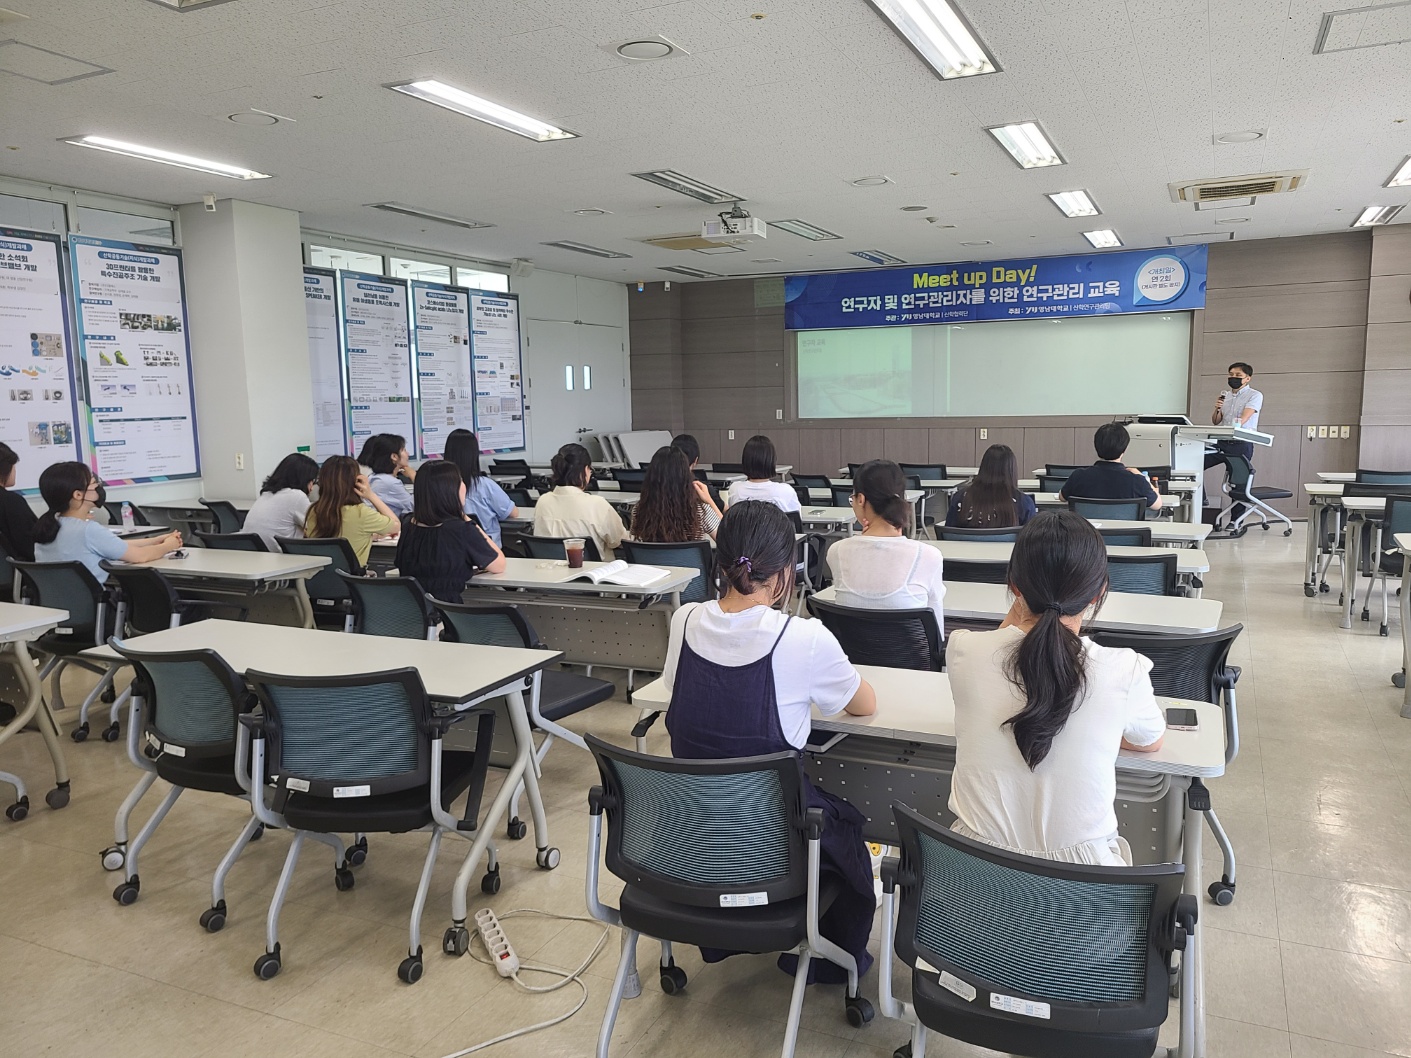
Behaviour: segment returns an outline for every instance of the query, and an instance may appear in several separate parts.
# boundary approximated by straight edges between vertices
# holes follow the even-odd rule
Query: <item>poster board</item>
[[[16,488],[36,490],[39,474],[52,463],[80,460],[78,396],[73,363],[73,345],[64,286],[61,236],[0,226],[0,439],[18,454]]]
[[[482,452],[494,453],[526,449],[520,310],[518,295],[505,293],[471,290],[472,355],[475,373],[475,430]]]
[[[446,436],[456,428],[473,429],[475,400],[471,355],[470,292],[464,288],[413,280],[411,292],[419,398],[418,409],[420,452],[425,459],[443,456]]]
[[[406,280],[339,270],[341,332],[347,385],[349,431],[355,455],[370,435],[389,432],[406,438],[410,447],[415,445],[416,427],[412,361]]]
[[[88,401],[87,425],[89,461],[96,475],[108,485],[133,484],[199,476],[200,468],[181,249],[143,245],[71,234],[68,238],[75,297],[79,355]]]
[[[336,272],[307,266],[304,270],[304,290],[314,418],[314,443],[312,455],[319,463],[331,456],[348,454],[347,408],[344,393],[342,359],[339,336]]]

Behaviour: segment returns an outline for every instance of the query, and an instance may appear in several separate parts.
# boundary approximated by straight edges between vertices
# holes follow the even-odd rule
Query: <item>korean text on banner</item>
[[[356,453],[371,434],[385,433],[404,436],[410,446],[415,446],[416,430],[407,301],[407,281],[352,272],[339,272],[342,295],[344,343],[348,388],[350,431]]]
[[[475,374],[475,415],[477,439],[483,452],[502,452],[522,450],[526,444],[519,302],[517,295],[482,291],[471,291],[473,339],[472,346]]]
[[[427,458],[440,457],[444,452],[446,438],[455,428],[472,429],[474,422],[474,389],[471,364],[471,327],[468,289],[414,281],[411,286],[420,400],[420,443],[422,455]]]

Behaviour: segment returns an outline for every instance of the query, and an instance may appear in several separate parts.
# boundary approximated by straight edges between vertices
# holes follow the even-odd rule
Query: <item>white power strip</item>
[[[487,907],[476,913],[474,917],[483,942],[499,975],[506,978],[513,978],[520,970],[520,963],[518,957],[493,911]]]

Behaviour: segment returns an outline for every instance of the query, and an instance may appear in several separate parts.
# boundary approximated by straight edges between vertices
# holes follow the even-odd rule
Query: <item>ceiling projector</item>
[[[716,240],[744,241],[754,239],[763,239],[767,237],[767,226],[765,222],[752,216],[738,205],[732,211],[721,213],[717,219],[704,221],[702,227],[702,238]]]

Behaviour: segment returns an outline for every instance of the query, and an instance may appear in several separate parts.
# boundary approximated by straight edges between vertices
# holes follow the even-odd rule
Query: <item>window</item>
[[[583,383],[582,387],[584,391],[591,390],[591,369],[590,365],[583,365]]]
[[[389,261],[389,276],[416,281],[451,284],[451,267],[446,265],[393,257]]]
[[[566,390],[570,392],[574,391],[574,373],[573,364],[565,365],[565,382]]]
[[[458,285],[475,289],[500,292],[509,292],[508,276],[502,273],[480,271],[472,269],[457,267],[456,272],[456,281]]]
[[[78,206],[76,229],[84,235],[115,240],[166,246],[175,246],[173,221],[82,206]]]
[[[58,203],[0,194],[0,224],[33,230],[62,233],[66,231],[65,208]]]
[[[359,272],[375,275],[383,275],[383,259],[380,255],[364,253],[344,248],[313,245],[309,245],[309,264],[313,266]]]

